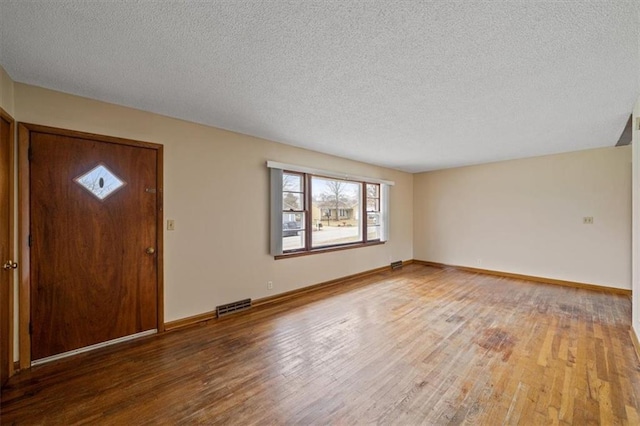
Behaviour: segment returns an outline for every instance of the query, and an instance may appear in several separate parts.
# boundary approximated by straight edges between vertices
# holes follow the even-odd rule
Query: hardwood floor
[[[640,367],[629,336],[631,309],[629,297],[411,264],[400,271],[382,273],[317,291],[277,305],[267,306],[176,332],[130,342],[32,369],[14,376],[2,393],[1,424],[304,424],[565,424],[640,424]]]

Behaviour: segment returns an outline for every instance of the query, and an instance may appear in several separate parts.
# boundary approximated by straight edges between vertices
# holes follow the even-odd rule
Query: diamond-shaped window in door
[[[125,182],[112,172],[103,164],[99,164],[99,165],[82,175],[73,180],[87,190],[101,201],[108,197],[127,184]]]

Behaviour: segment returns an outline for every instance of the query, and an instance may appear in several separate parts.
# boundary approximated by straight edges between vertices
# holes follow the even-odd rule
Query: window
[[[381,227],[380,198],[380,185],[376,184],[366,184],[366,203],[367,225],[367,233],[368,239],[374,240],[380,238],[381,234],[380,227]]]
[[[283,238],[283,250],[287,251],[305,249],[306,245],[305,230],[305,203],[306,205],[304,174],[283,172],[282,185],[282,202],[283,206],[282,215],[283,228],[282,232]]]
[[[358,214],[362,209],[362,183],[309,175],[311,183],[311,213],[313,229],[311,233],[312,248],[331,246],[360,242],[364,242],[362,228],[362,214]]]
[[[122,187],[127,184],[112,172],[103,164],[100,164],[82,175],[73,180],[101,201],[105,199]]]
[[[318,252],[381,243],[387,240],[388,218],[387,199],[388,187],[392,182],[356,177],[336,177],[334,173],[269,162],[271,171],[271,252],[275,257]]]

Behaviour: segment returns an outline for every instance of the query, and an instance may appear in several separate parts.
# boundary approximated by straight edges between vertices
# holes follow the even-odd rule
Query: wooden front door
[[[158,328],[158,216],[160,208],[158,183],[159,149],[130,145],[119,140],[109,141],[87,134],[32,130],[29,137],[30,193],[30,283],[31,359],[36,360]]]
[[[0,110],[0,263],[0,309],[0,386],[4,385],[10,374],[12,357],[10,353],[12,346],[10,340],[12,336],[11,329],[12,319],[11,321],[13,298],[12,283],[11,276],[16,265],[11,258],[12,250],[11,246],[12,240],[11,235],[12,231],[10,207],[14,205],[11,200],[11,193],[10,186],[13,181],[11,177],[12,151],[11,147],[13,140],[12,132],[13,128],[12,121],[4,111]]]

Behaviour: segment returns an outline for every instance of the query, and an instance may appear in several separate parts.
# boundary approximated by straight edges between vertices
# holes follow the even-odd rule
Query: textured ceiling
[[[640,8],[637,1],[507,2],[329,1],[213,1],[201,2],[101,1],[0,1],[0,63],[14,80],[197,122],[353,159],[412,172],[606,146],[615,146],[640,91]]]

